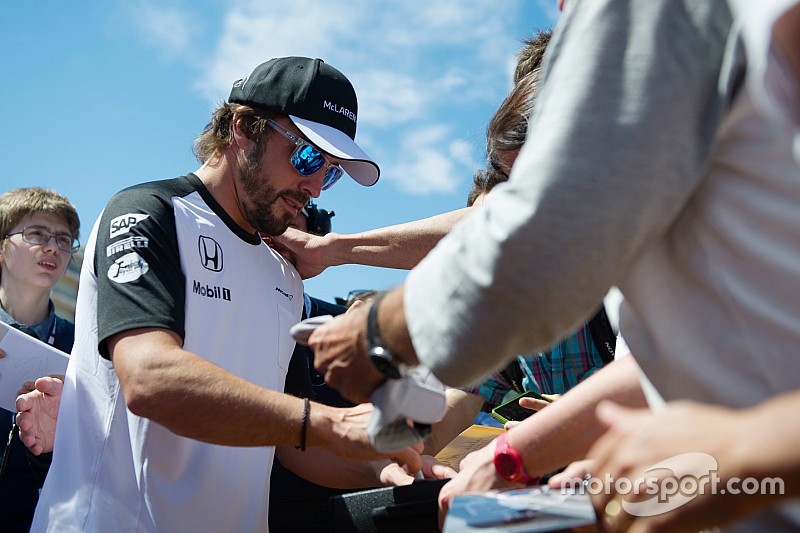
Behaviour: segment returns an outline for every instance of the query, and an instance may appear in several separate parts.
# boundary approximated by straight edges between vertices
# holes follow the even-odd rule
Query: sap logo
[[[212,238],[206,236],[200,235],[198,239],[198,246],[201,263],[203,267],[211,271],[218,272],[222,271],[223,267],[223,254],[221,246]]]
[[[293,297],[293,295],[286,292],[282,290],[278,287],[276,287],[275,290],[281,294],[289,299],[289,301],[292,301]]]
[[[116,283],[127,283],[138,279],[149,271],[149,264],[135,252],[131,252],[122,256],[110,265],[107,274],[108,279]]]
[[[134,226],[143,220],[147,219],[150,216],[147,214],[130,213],[116,217],[110,221],[110,238],[126,233]]]
[[[198,295],[214,299],[222,299],[227,301],[231,301],[231,291],[227,288],[219,286],[212,286],[205,284],[205,285],[193,279],[193,292]]]
[[[122,240],[114,242],[106,248],[107,258],[120,252],[137,248],[148,248],[149,244],[149,238],[137,236],[133,236]]]

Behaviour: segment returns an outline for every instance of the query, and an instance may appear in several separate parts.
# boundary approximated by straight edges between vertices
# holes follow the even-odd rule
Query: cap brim
[[[349,175],[358,183],[365,186],[372,186],[378,181],[380,174],[380,168],[351,138],[344,133],[332,127],[290,115],[289,117],[302,133],[314,144],[324,151],[341,160],[341,165],[345,172]]]

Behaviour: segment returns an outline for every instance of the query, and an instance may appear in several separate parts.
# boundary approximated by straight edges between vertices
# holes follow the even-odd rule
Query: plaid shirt
[[[530,355],[516,357],[524,374],[523,386],[525,389],[547,394],[563,394],[603,366],[603,361],[594,344],[587,324],[584,324],[581,328],[550,347],[549,351]],[[463,388],[463,390],[483,397],[486,401],[485,410],[490,410],[519,393],[515,391],[503,375],[498,372],[479,384]]]

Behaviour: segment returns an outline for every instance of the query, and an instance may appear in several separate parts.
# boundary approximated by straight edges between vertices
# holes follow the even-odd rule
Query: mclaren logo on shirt
[[[149,218],[149,214],[129,213],[113,218],[110,222],[110,238],[113,238],[121,234],[127,233],[131,228],[143,220]]]
[[[109,268],[107,274],[108,279],[114,282],[122,284],[134,281],[138,279],[149,271],[149,265],[144,259],[135,252],[130,252],[117,259]]]
[[[278,287],[275,287],[275,290],[279,293],[285,297],[290,301],[292,301],[293,297],[293,295],[286,292]]]
[[[223,254],[221,246],[213,238],[202,235],[200,235],[198,239],[198,246],[201,263],[203,267],[211,271],[218,272],[222,271],[223,267]]]

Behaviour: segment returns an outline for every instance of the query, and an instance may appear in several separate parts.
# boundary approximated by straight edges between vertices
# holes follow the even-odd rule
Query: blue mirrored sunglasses
[[[328,163],[321,151],[303,139],[293,134],[272,120],[267,118],[268,125],[294,143],[296,147],[290,158],[290,161],[295,170],[304,176],[309,176],[317,172],[321,169],[325,168],[325,172],[322,184],[322,190],[326,190],[333,186],[343,175],[343,169],[339,166],[332,163]]]

